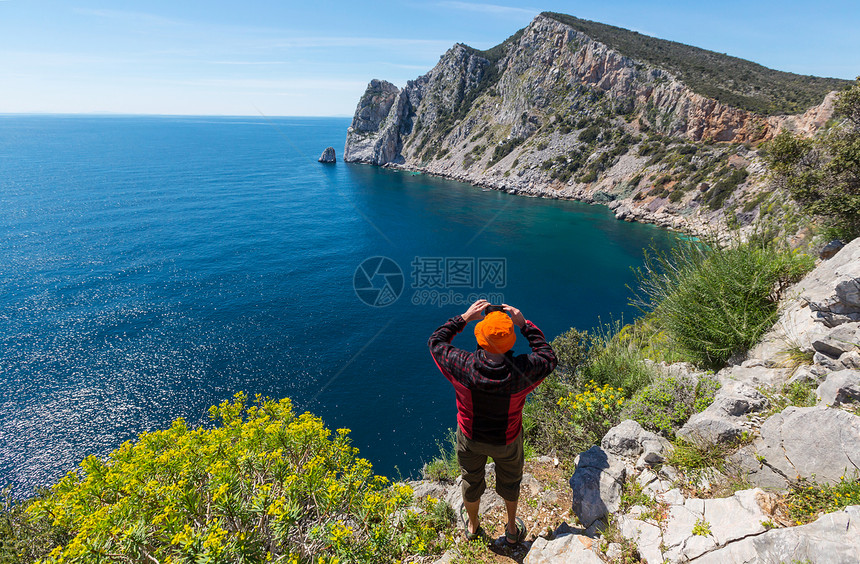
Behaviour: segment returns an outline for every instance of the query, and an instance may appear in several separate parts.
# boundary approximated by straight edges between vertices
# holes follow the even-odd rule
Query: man
[[[485,300],[478,300],[463,314],[450,319],[433,333],[428,343],[432,356],[443,375],[454,385],[458,410],[457,457],[463,479],[461,486],[465,512],[466,538],[471,540],[485,535],[478,521],[480,498],[486,488],[485,467],[488,455],[494,459],[496,466],[496,491],[505,501],[508,519],[505,534],[508,543],[514,545],[525,540],[526,530],[523,521],[516,516],[524,460],[522,429],[522,411],[526,397],[556,366],[557,360],[554,352],[539,329],[516,308],[503,303],[503,311],[484,311],[491,305]],[[475,334],[479,347],[473,354],[450,345],[453,337],[464,329],[468,323],[483,318],[475,327]],[[527,339],[532,350],[531,354],[514,356],[511,350],[516,340],[515,324]]]

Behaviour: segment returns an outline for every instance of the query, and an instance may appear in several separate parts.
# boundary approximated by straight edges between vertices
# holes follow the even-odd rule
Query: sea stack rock
[[[322,163],[336,163],[336,155],[334,147],[327,147],[323,152],[321,156],[318,161]]]

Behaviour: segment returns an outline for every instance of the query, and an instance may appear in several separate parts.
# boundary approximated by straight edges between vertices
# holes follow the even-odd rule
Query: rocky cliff
[[[564,21],[591,23],[561,15],[542,14],[524,29],[493,49],[481,52],[459,43],[447,51],[431,71],[399,89],[389,82],[373,80],[358,105],[345,145],[345,161],[418,170],[512,193],[608,203],[620,219],[647,221],[692,232],[703,231],[716,222],[748,224],[763,213],[795,213],[766,186],[766,170],[754,147],[784,128],[810,134],[825,126],[832,113],[833,94],[821,97],[820,104],[794,115],[767,115],[733,106],[693,90],[672,71],[625,54],[596,39]],[[634,34],[603,25],[601,29]]]

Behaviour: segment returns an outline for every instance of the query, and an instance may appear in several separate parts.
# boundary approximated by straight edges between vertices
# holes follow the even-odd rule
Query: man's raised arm
[[[532,352],[527,356],[528,365],[520,368],[529,378],[538,382],[551,373],[557,365],[557,358],[553,350],[546,340],[541,330],[531,322],[526,320],[520,310],[507,304],[503,304],[505,310],[511,317],[513,322],[520,328],[521,332],[527,339]]]

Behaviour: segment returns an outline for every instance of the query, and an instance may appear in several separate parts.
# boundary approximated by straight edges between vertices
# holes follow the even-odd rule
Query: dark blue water
[[[355,444],[380,473],[412,475],[436,452],[435,442],[455,421],[454,391],[434,367],[425,345],[431,330],[467,306],[431,303],[435,295],[450,300],[484,292],[517,306],[551,338],[572,326],[587,328],[626,311],[632,265],[641,263],[643,246],[669,244],[672,236],[653,227],[619,222],[603,207],[518,197],[433,178],[357,165],[321,165],[315,161],[326,145],[341,150],[349,120],[293,118],[5,117],[0,117],[0,484],[11,484],[17,496],[54,481],[90,453],[104,455],[142,431],[162,428],[178,417],[203,424],[207,407],[240,391],[293,399],[298,410],[313,410],[332,427],[351,427]],[[402,271],[403,293],[386,308],[363,304],[353,287],[357,266],[373,255],[389,257]],[[504,259],[504,277],[479,281],[478,261]],[[397,277],[376,275],[371,288],[398,288]],[[476,346],[470,328],[454,342],[467,349]],[[448,258],[449,279],[434,277],[433,267],[445,268]]]

